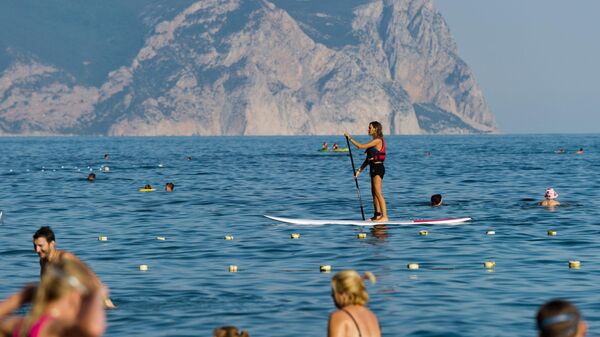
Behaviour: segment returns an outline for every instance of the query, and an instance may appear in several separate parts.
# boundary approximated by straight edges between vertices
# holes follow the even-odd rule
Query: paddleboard
[[[459,225],[472,220],[470,217],[435,219],[396,220],[392,220],[385,222],[375,222],[367,220],[345,220],[323,219],[309,219],[289,218],[264,215],[265,217],[278,222],[299,225],[350,225],[363,226],[386,225]]]

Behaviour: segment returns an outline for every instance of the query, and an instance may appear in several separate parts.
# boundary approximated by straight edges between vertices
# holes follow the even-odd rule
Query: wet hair
[[[94,173],[90,173],[87,178],[87,180],[95,180],[96,178],[96,174]]]
[[[433,206],[437,206],[441,204],[442,200],[442,195],[440,194],[434,194],[433,196],[432,194],[430,201],[431,199],[431,205]]]
[[[245,331],[238,332],[238,328],[234,326],[225,326],[217,328],[213,331],[213,337],[250,337],[249,332]]]
[[[152,189],[152,186],[150,184],[146,184],[144,187],[144,189]]]
[[[375,283],[375,276],[370,272],[365,272],[362,277],[354,270],[344,270],[335,274],[331,282],[332,289],[334,293],[345,294],[348,296],[348,303],[339,303],[343,306],[348,305],[363,305],[367,303],[369,298],[363,279],[368,279],[371,283]]]
[[[541,337],[573,337],[578,333],[579,323],[581,319],[581,316],[577,308],[571,303],[565,300],[555,299],[543,304],[538,311],[536,320],[538,329]]]
[[[89,268],[81,261],[69,259],[63,259],[58,262],[48,266],[46,271],[43,275],[34,295],[31,310],[25,318],[21,327],[19,336],[24,337],[28,336],[33,325],[41,316],[46,309],[48,305],[60,299],[74,291],[78,292],[83,296],[93,295],[98,289],[98,285],[95,281],[94,275]]]
[[[174,190],[175,185],[171,182],[169,182],[165,184],[165,189],[169,188],[170,190]]]
[[[42,226],[34,233],[33,238],[35,240],[41,237],[44,237],[47,241],[49,243],[55,241],[55,235],[52,229],[48,226]]]
[[[375,128],[376,134],[378,138],[384,137],[383,136],[383,129],[381,123],[380,123],[377,121],[372,121],[369,125]]]

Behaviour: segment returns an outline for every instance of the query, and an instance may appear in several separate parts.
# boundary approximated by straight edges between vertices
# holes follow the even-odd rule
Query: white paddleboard
[[[459,225],[471,220],[473,220],[469,217],[437,219],[426,219],[404,220],[392,220],[385,222],[375,222],[368,220],[351,220],[311,219],[288,218],[265,215],[264,216],[272,220],[284,223],[299,225],[350,225],[363,226],[386,225]]]

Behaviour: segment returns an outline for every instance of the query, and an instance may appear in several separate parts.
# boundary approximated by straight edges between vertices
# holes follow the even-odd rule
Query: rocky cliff
[[[110,72],[103,83],[97,85],[85,84],[69,71],[44,61],[43,56],[7,49],[11,62],[0,76],[0,134],[96,134],[119,135],[290,135],[335,134],[344,131],[364,133],[368,122],[379,119],[388,134],[455,133],[495,132],[495,122],[470,69],[460,58],[448,27],[430,0],[351,0],[342,11],[332,2],[315,0],[296,1],[288,0],[200,0],[178,10],[158,11],[157,2],[140,14],[152,26],[136,56],[128,63]]]

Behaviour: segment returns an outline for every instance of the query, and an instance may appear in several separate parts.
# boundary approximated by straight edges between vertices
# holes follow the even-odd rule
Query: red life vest
[[[382,147],[381,150],[377,150],[376,147],[372,147],[368,149],[367,150],[367,157],[373,162],[382,162],[385,160],[386,156],[386,150],[384,138],[381,138],[382,143]]]

